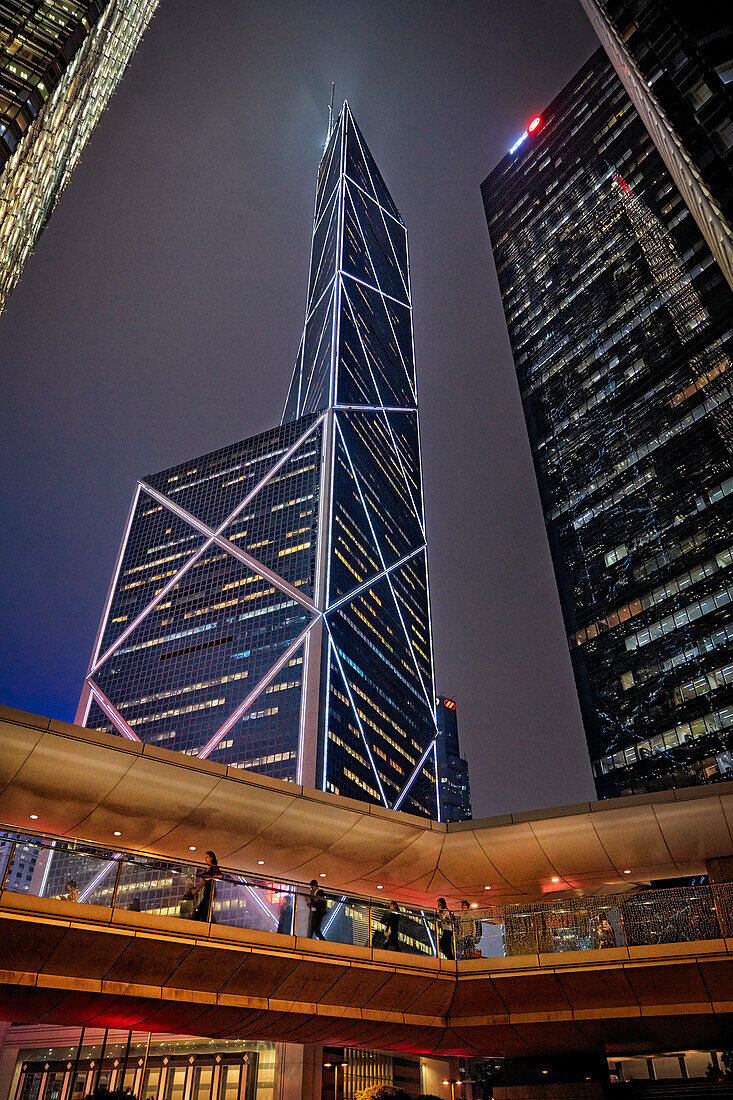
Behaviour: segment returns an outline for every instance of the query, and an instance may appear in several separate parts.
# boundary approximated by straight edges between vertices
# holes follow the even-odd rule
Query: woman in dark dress
[[[438,899],[437,914],[437,918],[439,930],[439,949],[447,959],[452,960],[455,958],[453,946],[453,922],[451,912],[448,910],[446,900],[442,897]]]
[[[212,906],[215,890],[215,879],[221,875],[217,859],[213,851],[205,852],[206,866],[205,870],[199,874],[199,882],[197,887],[198,901],[194,913],[193,919],[204,922],[213,921]]]
[[[401,951],[399,940],[399,928],[401,917],[401,913],[398,905],[396,901],[392,900],[389,904],[389,911],[385,914],[382,922],[386,933],[386,940],[384,944],[384,950],[390,950]]]

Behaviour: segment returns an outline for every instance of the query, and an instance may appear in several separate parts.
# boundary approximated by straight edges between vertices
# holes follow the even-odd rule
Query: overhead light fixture
[[[190,851],[196,851],[198,847],[194,846],[189,846],[188,849]]]
[[[632,873],[630,869],[626,869],[622,872],[627,875]]]
[[[326,873],[320,873],[320,875],[319,877],[323,878],[327,877]]]
[[[259,865],[264,865],[265,860],[258,860],[257,863]]]
[[[29,816],[31,820],[38,820],[39,815],[35,814],[30,814]]]
[[[378,890],[382,890],[383,888],[383,886],[381,885],[377,885],[376,889]]]
[[[492,889],[493,888],[489,885],[485,885],[484,888],[484,890],[488,891]]]
[[[552,883],[558,883],[561,881],[560,880],[559,876],[554,876],[550,879]]]
[[[118,837],[122,835],[121,831],[117,830],[114,830],[113,833],[114,836]]]
[[[478,908],[478,903],[471,903],[470,909],[471,908],[473,909]]]

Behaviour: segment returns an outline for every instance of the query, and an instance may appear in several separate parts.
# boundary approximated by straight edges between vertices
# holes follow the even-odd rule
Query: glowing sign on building
[[[446,709],[452,710],[456,710],[456,704],[454,700],[444,699],[444,705]]]
[[[535,116],[528,124],[526,129],[520,137],[509,150],[510,155],[514,154],[529,135],[537,131],[541,124],[541,116]]]

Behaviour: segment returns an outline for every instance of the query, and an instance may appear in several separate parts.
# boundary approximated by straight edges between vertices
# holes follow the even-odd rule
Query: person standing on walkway
[[[384,945],[384,950],[390,950],[401,951],[399,939],[399,929],[401,918],[401,912],[397,902],[393,900],[389,904],[389,909],[384,916],[382,922],[386,935],[386,939]]]
[[[474,957],[475,953],[476,931],[476,923],[470,915],[470,903],[466,900],[461,900],[461,911],[458,917],[456,935],[456,947],[458,959],[465,960]]]
[[[212,850],[205,853],[206,866],[199,876],[200,881],[197,887],[197,895],[199,899],[194,912],[194,919],[202,922],[214,921],[212,908],[215,891],[215,878],[222,877],[216,856]]]
[[[451,912],[448,910],[446,900],[442,897],[438,898],[437,918],[440,932],[439,943],[439,949],[447,959],[452,960],[455,958],[453,946],[453,922]]]
[[[314,879],[309,882],[310,891],[306,898],[309,911],[308,938],[324,940],[326,938],[321,929],[322,922],[327,910],[327,901],[324,891],[318,887],[318,881]]]

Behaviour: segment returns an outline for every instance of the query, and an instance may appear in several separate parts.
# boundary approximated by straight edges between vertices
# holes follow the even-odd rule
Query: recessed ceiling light
[[[471,908],[473,909],[478,908],[478,904],[476,903],[471,903],[470,909]]]
[[[493,888],[489,885],[485,885],[483,889],[487,891],[492,889]]]
[[[38,820],[39,815],[35,814],[30,814],[29,816],[31,820]]]
[[[189,846],[188,850],[191,851],[196,851],[198,847],[194,846]]]
[[[626,869],[622,872],[625,874],[631,874],[631,870],[630,869]]]
[[[258,860],[257,863],[259,865],[264,865],[265,860]]]
[[[320,873],[320,877],[322,878],[327,877],[326,874],[327,873]]]
[[[381,885],[377,885],[376,889],[378,890],[382,890],[383,888],[383,886]]]
[[[560,882],[560,878],[558,876],[554,876],[551,878],[551,882],[554,883],[558,883]]]
[[[113,833],[114,836],[120,836],[122,835],[121,831],[117,830],[116,829]]]

